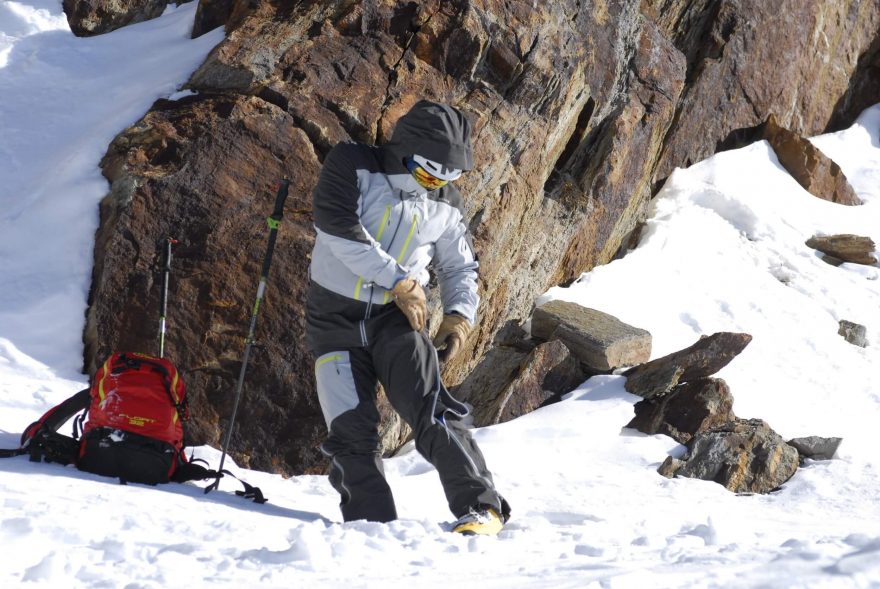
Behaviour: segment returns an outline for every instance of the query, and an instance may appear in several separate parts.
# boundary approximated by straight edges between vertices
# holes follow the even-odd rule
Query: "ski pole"
[[[245,343],[245,348],[236,388],[233,410],[223,444],[220,465],[217,471],[218,476],[214,482],[205,489],[206,494],[218,487],[231,438],[236,417],[242,393],[244,380],[251,349],[254,343],[254,336],[257,317],[266,287],[270,267],[278,231],[283,215],[283,206],[288,194],[289,181],[286,177],[281,183],[278,190],[272,215],[266,219],[270,230],[267,249],[264,259],[255,302],[252,312],[248,334]]]
[[[163,289],[161,297],[161,308],[159,332],[159,357],[163,359],[164,355],[166,328],[167,305],[170,273],[171,271],[172,247],[178,243],[178,241],[170,237],[166,239],[166,245],[164,254],[164,266]]]

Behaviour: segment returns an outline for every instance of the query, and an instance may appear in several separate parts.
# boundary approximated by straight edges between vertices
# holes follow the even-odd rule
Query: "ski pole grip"
[[[279,187],[275,203],[274,210],[271,216],[277,221],[282,220],[284,204],[288,195],[290,180],[284,177]]]
[[[179,242],[175,239],[170,237],[166,239],[165,258],[165,270],[170,272],[171,268],[171,262],[173,254],[173,246]]]

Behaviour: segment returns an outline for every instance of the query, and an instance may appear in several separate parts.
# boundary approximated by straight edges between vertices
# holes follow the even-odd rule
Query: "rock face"
[[[878,262],[875,252],[876,245],[871,238],[849,234],[841,234],[828,236],[814,236],[805,242],[807,246],[818,250],[831,257],[840,261],[866,265],[874,265]]]
[[[697,434],[722,425],[735,419],[732,409],[733,398],[726,383],[720,379],[705,378],[678,385],[667,394],[637,403],[634,408],[636,415],[626,427],[648,434],[665,434],[685,445]]]
[[[236,0],[199,0],[196,14],[194,18],[192,37],[195,38],[220,26],[224,26],[231,18],[236,5]]]
[[[860,55],[857,64],[856,70],[850,78],[849,85],[846,92],[838,101],[826,131],[838,131],[846,128],[867,108],[876,104],[880,93],[880,37],[875,37],[869,48]]]
[[[112,31],[127,25],[151,19],[160,16],[170,1],[164,0],[63,0],[63,8],[72,31],[75,35],[83,37],[96,35]]]
[[[607,371],[623,366],[632,366],[646,361],[650,358],[652,337],[650,333],[645,330],[631,326],[608,314],[569,302],[556,300],[536,308],[532,318],[532,336],[545,340],[559,339],[566,344],[580,361],[593,370],[598,371]]]
[[[861,200],[855,193],[840,167],[823,153],[808,140],[778,124],[774,115],[764,125],[763,138],[767,140],[775,152],[780,163],[803,188],[818,198],[845,205],[862,205]]]
[[[158,104],[145,119],[116,138],[102,164],[114,187],[102,204],[86,343],[90,372],[112,349],[155,352],[161,281],[159,271],[161,252],[157,242],[169,236],[178,239],[170,282],[167,353],[181,369],[190,395],[193,427],[188,432],[192,442],[221,440],[222,418],[229,415],[268,234],[265,218],[272,212],[276,181],[291,170],[317,167],[316,157],[305,132],[291,124],[285,111],[256,97],[229,97]],[[311,383],[303,376],[312,374],[312,362],[303,344],[304,310],[300,302],[313,237],[309,217],[309,179],[291,173],[292,184],[256,332],[257,344],[250,361],[232,447],[236,459],[255,467],[288,472],[293,464],[317,469],[322,461],[317,447],[326,433]],[[258,157],[268,144],[275,146],[273,159]]]
[[[624,374],[627,378],[625,385],[627,391],[647,399],[667,393],[680,382],[685,383],[708,377],[719,371],[744,349],[752,339],[751,335],[742,333],[719,332],[708,336],[703,336],[694,344],[687,348],[629,369]]]
[[[644,213],[655,183],[676,167],[709,155],[731,134],[776,114],[783,125],[805,136],[822,131],[848,87],[850,77],[877,36],[880,6],[857,0],[769,4],[755,0],[578,2],[344,0],[324,2],[202,0],[196,34],[225,20],[227,36],[188,83],[198,94],[176,102],[158,101],[144,118],[117,138],[104,161],[104,173],[112,183],[96,238],[95,267],[86,334],[86,367],[93,367],[111,349],[153,350],[157,241],[171,235],[181,240],[172,286],[170,351],[193,394],[197,441],[216,443],[228,412],[265,234],[274,183],[286,174],[294,183],[258,331],[260,343],[249,372],[233,456],[244,465],[289,473],[319,470],[324,462],[316,448],[325,428],[315,398],[310,354],[303,347],[303,305],[312,232],[309,196],[325,153],[340,140],[380,142],[389,136],[398,117],[420,98],[443,100],[463,109],[473,120],[477,168],[459,181],[482,269],[480,322],[461,353],[444,369],[447,383],[459,384],[491,347],[495,335],[510,322],[527,318],[537,295],[613,258]],[[434,326],[441,312],[433,299]]]
[[[460,400],[474,404],[474,425],[480,427],[508,421],[530,412],[544,404],[574,389],[587,378],[578,361],[560,340],[538,344],[529,352],[509,346],[500,346],[493,348],[465,381],[452,392]]]
[[[156,258],[155,240],[171,232],[190,245],[180,248],[178,273],[172,287],[179,338],[171,351],[196,397],[199,440],[216,443],[230,405],[238,356],[262,247],[261,198],[271,199],[271,184],[287,174],[294,181],[288,219],[281,231],[267,302],[274,310],[261,317],[260,348],[248,378],[247,409],[233,443],[235,458],[254,467],[296,472],[324,465],[316,447],[325,430],[316,404],[310,356],[303,346],[303,308],[311,233],[309,194],[326,151],[340,140],[383,141],[399,116],[421,97],[445,100],[465,110],[474,120],[477,169],[460,182],[482,269],[483,284],[480,327],[445,373],[453,385],[476,364],[496,333],[509,319],[527,316],[535,296],[552,284],[612,257],[649,199],[653,148],[665,134],[683,78],[683,60],[652,24],[639,18],[637,2],[618,4],[596,14],[573,1],[552,3],[388,2],[260,3],[246,13],[190,81],[199,94],[177,102],[160,101],[148,115],[114,142],[103,168],[113,187],[98,236],[87,343],[87,364],[92,367],[111,348],[152,349],[153,334],[145,312],[155,307],[150,272]],[[556,190],[542,191],[552,174]]]
[[[743,493],[767,493],[779,487],[795,473],[799,464],[799,454],[795,448],[787,444],[762,420],[737,420],[697,435],[688,443],[688,455],[684,461],[669,457],[658,471],[667,476],[681,476],[717,482],[732,492]]]
[[[669,132],[656,173],[656,179],[666,178],[675,166],[689,165],[707,157],[746,130],[761,124],[771,114],[775,114],[780,124],[801,135],[812,136],[825,131],[832,117],[842,113],[835,121],[837,128],[848,126],[858,114],[850,109],[848,123],[837,104],[852,94],[863,96],[863,90],[850,91],[853,72],[860,72],[853,81],[867,79],[868,65],[860,62],[860,56],[876,53],[880,7],[877,2],[783,0],[771,4],[760,0],[644,0],[643,11],[656,21],[666,35],[687,58],[687,81],[677,106],[676,119]]]

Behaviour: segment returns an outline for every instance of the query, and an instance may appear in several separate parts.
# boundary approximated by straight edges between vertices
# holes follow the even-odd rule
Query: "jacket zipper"
[[[404,243],[402,247],[401,251],[396,260],[399,265],[404,258],[406,254],[413,236],[417,227],[419,219],[418,215],[414,215],[413,220]],[[386,291],[383,299],[383,304],[389,303],[390,295],[389,291]]]
[[[375,239],[379,243],[386,227],[391,210],[391,205],[387,205],[383,216],[377,229]],[[354,299],[358,301],[360,300],[360,292],[363,288],[364,278],[359,276],[354,289]]]
[[[363,347],[368,347],[368,340],[365,325],[366,320],[369,319],[373,303],[374,286],[370,284],[370,294],[364,317],[359,323],[360,333]],[[398,193],[402,205],[401,214],[398,219],[395,229],[388,247],[391,250],[399,230],[401,222],[405,214],[406,204],[404,199],[402,193]],[[378,233],[377,242],[384,229],[391,209],[390,205],[387,206],[382,225]],[[384,298],[383,304],[388,302],[389,295],[386,290]],[[404,249],[408,244],[412,234],[412,229],[409,237],[404,245]],[[358,282],[357,287],[362,284],[362,277]]]

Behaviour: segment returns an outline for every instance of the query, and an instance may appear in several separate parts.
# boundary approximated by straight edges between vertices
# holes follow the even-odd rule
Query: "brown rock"
[[[860,55],[857,63],[856,70],[850,78],[849,85],[844,95],[838,99],[831,119],[824,132],[835,132],[850,127],[863,111],[877,103],[880,92],[880,36],[876,36],[870,46]]]
[[[170,352],[195,388],[199,440],[217,444],[222,419],[228,414],[242,337],[264,234],[255,198],[273,194],[270,184],[289,174],[298,198],[288,209],[301,212],[285,223],[270,286],[283,294],[271,316],[260,318],[262,348],[247,380],[244,415],[233,442],[235,457],[255,467],[292,472],[323,468],[316,446],[324,431],[315,399],[311,362],[302,344],[303,292],[311,234],[309,198],[323,154],[337,142],[352,139],[374,142],[389,136],[399,115],[421,97],[445,100],[465,110],[474,119],[477,169],[459,182],[480,258],[483,289],[479,328],[444,373],[450,385],[458,384],[489,348],[496,332],[512,319],[527,317],[535,298],[554,283],[611,259],[649,201],[653,158],[671,120],[684,73],[683,60],[653,25],[640,21],[636,2],[609,5],[600,15],[572,0],[540,4],[494,1],[478,4],[459,2],[297,3],[280,10],[277,3],[263,2],[239,12],[240,2],[233,7],[234,25],[189,83],[200,94],[177,102],[159,101],[150,114],[116,140],[104,164],[113,185],[99,234],[87,342],[87,362],[91,367],[111,348],[152,349],[153,335],[148,311],[153,308],[150,269],[157,257],[154,241],[171,230],[194,245],[180,248],[176,318],[180,347]],[[552,171],[564,180],[544,198],[543,188]]]
[[[194,19],[192,34],[192,38],[196,38],[220,26],[224,26],[230,19],[237,4],[237,0],[198,0],[197,10]]]
[[[685,465],[685,461],[668,456],[658,469],[658,473],[667,478],[674,478],[679,470]]]
[[[481,322],[463,351],[444,370],[449,385],[458,384],[490,349],[495,335],[510,322],[526,319],[537,295],[613,258],[644,214],[656,181],[674,167],[709,155],[731,132],[764,120],[770,112],[784,113],[781,123],[803,135],[818,133],[844,89],[855,62],[877,34],[878,6],[856,1],[804,3],[787,0],[780,7],[758,2],[628,0],[612,3],[436,0],[327,3],[235,0],[225,24],[227,35],[188,84],[201,94],[176,102],[162,101],[114,143],[103,167],[112,184],[97,238],[86,355],[86,365],[94,365],[108,348],[152,349],[156,241],[172,231],[194,245],[181,244],[176,290],[179,347],[173,355],[200,398],[197,430],[204,441],[218,443],[219,425],[230,409],[226,391],[232,390],[259,256],[264,228],[255,198],[271,200],[272,184],[285,174],[292,177],[297,198],[292,200],[270,285],[283,295],[271,317],[260,317],[262,347],[246,385],[247,416],[233,441],[237,458],[254,466],[289,473],[322,468],[323,460],[315,449],[324,429],[314,398],[311,364],[302,342],[302,299],[312,227],[308,217],[309,197],[323,154],[340,140],[379,142],[389,136],[398,117],[420,98],[443,100],[463,109],[474,120],[476,170],[460,179],[466,216],[481,261]],[[196,33],[224,20],[229,6],[221,0],[203,0]],[[654,22],[639,16],[640,8],[661,8]],[[390,438],[399,437],[403,428],[390,427]],[[441,313],[432,297],[434,320]]]
[[[780,163],[803,188],[818,198],[845,205],[859,205],[863,202],[855,193],[839,166],[824,154],[807,139],[780,126],[777,122],[775,116],[771,115],[764,127],[763,138],[767,140],[775,152]]]
[[[764,421],[738,419],[725,425],[697,435],[688,443],[688,455],[683,465],[675,471],[674,475],[717,482],[732,492],[741,493],[766,493],[777,489],[793,475],[797,469],[799,461],[798,451],[787,444]]]
[[[664,32],[687,57],[687,84],[677,107],[677,115],[666,142],[655,176],[657,180],[665,179],[675,167],[684,167],[710,156],[745,130],[759,126],[772,112],[778,115],[780,124],[801,135],[812,136],[824,132],[843,97],[850,95],[851,75],[868,82],[870,69],[858,59],[876,46],[880,24],[880,3],[857,0],[821,1],[783,0],[771,3],[760,0],[702,0],[695,2],[680,0],[643,0],[645,13],[652,16]],[[856,90],[869,104],[877,103],[877,93],[872,98]],[[847,116],[847,126],[854,118],[851,111]]]
[[[650,357],[651,343],[651,336],[649,332],[629,325],[608,314],[569,302],[555,300],[535,309],[532,319],[532,336],[545,340],[558,339],[565,343],[578,359],[593,370],[606,371],[622,366],[629,366],[646,361]]]
[[[179,239],[170,283],[167,354],[179,366],[188,388],[193,418],[188,440],[194,443],[219,443],[231,406],[268,233],[265,220],[273,207],[276,181],[294,170],[285,217],[279,233],[269,282],[256,330],[257,344],[250,360],[231,450],[235,458],[245,466],[280,472],[320,469],[323,460],[317,447],[327,433],[310,380],[314,362],[303,344],[305,275],[313,238],[310,214],[310,190],[318,163],[308,139],[283,110],[256,97],[190,97],[177,103],[161,102],[143,120],[116,138],[102,164],[114,190],[102,202],[85,344],[90,371],[112,350],[155,352],[161,280],[159,242],[169,236]],[[267,145],[274,146],[269,158],[263,156]]]
[[[835,267],[838,267],[844,263],[844,261],[836,257],[827,254],[823,254],[821,258],[824,262]]]
[[[152,19],[161,15],[165,8],[169,4],[169,0],[130,0],[123,2],[116,0],[63,0],[63,8],[72,31],[76,35],[82,37],[92,36],[112,31],[127,25]]]
[[[733,398],[726,383],[722,379],[704,378],[675,386],[669,393],[638,402],[634,407],[636,415],[626,427],[635,429],[646,434],[663,434],[668,435],[680,443],[685,444],[698,434],[736,419],[732,410]]]
[[[805,242],[807,246],[818,250],[828,255],[846,262],[867,265],[877,264],[876,248],[875,244],[871,238],[849,234],[839,234],[828,236],[813,236]]]
[[[708,336],[703,336],[694,344],[687,348],[629,369],[624,374],[627,378],[625,385],[627,391],[647,399],[665,393],[681,382],[689,382],[707,377],[719,371],[744,349],[752,339],[751,335],[742,333],[719,332]]]
[[[452,394],[466,402],[480,401],[474,406],[474,424],[479,427],[508,421],[531,412],[551,400],[574,389],[583,382],[586,378],[577,361],[561,341],[553,341],[537,345],[531,352],[525,352],[509,347],[497,347],[490,351],[486,358]]]

